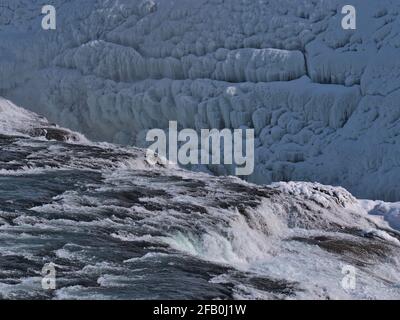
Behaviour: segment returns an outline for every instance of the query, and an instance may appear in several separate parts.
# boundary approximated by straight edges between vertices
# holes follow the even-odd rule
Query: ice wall
[[[400,200],[400,2],[393,0],[371,1],[351,0],[357,11],[357,30],[343,30],[341,26],[341,8],[349,1],[233,0],[140,0],[52,1],[57,9],[57,31],[44,31],[40,29],[42,1],[13,0],[0,2],[0,94],[60,124],[82,132],[93,139],[143,146],[146,130],[153,128],[167,128],[169,120],[177,120],[181,127],[200,128],[254,128],[256,132],[256,170],[249,180],[260,184],[283,180],[303,180],[343,186],[359,197],[391,201]],[[228,168],[219,167],[218,173],[230,173]]]

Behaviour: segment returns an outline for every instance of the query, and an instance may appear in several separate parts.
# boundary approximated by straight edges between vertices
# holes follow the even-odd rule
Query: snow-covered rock
[[[27,136],[51,140],[70,142],[90,142],[81,134],[77,133],[65,128],[62,128],[54,124],[50,124],[45,118],[24,109],[1,97],[0,98],[0,134],[11,136]]]
[[[80,131],[92,139],[144,146],[146,130],[153,128],[168,128],[168,120],[177,120],[180,127],[201,128],[229,128],[250,127],[256,129],[256,171],[248,180],[259,183],[286,180],[318,181],[327,184],[344,186],[358,197],[394,201],[400,199],[400,165],[399,161],[400,111],[399,101],[400,83],[400,4],[394,0],[371,1],[355,0],[351,2],[357,11],[357,30],[343,30],[341,26],[341,9],[347,2],[340,0],[313,1],[272,0],[268,1],[240,0],[139,0],[53,1],[57,11],[57,31],[45,31],[40,28],[42,1],[8,0],[0,3],[0,94],[64,126]]]

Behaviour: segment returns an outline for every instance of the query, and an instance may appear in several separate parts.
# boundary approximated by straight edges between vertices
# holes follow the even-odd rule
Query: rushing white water
[[[269,186],[256,186],[232,177],[214,177],[177,168],[147,164],[144,150],[89,142],[78,134],[49,124],[46,120],[2,100],[0,107],[0,297],[5,298],[102,299],[216,298],[297,299],[362,299],[379,298],[392,299],[400,297],[400,234],[393,229],[397,224],[396,204],[359,201],[344,189],[313,183],[279,183]],[[57,290],[48,292],[41,289],[41,270],[44,264],[53,262],[57,269]],[[357,286],[355,290],[344,289],[341,284],[343,278],[342,269],[347,264],[357,269]],[[376,215],[378,208],[384,217]]]

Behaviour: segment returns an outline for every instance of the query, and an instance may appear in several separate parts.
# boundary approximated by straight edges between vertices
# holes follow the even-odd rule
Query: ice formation
[[[341,29],[341,9],[345,2],[340,0],[267,0],[139,0],[53,1],[57,11],[57,31],[45,31],[40,28],[40,8],[45,1],[9,0],[0,3],[0,94],[62,125],[82,132],[93,139],[143,146],[146,130],[154,128],[168,128],[168,120],[177,120],[182,128],[231,128],[250,127],[256,130],[256,170],[249,180],[258,183],[295,180],[316,181],[326,184],[343,186],[359,197],[392,201],[400,200],[400,58],[400,3],[394,0],[371,1],[353,0],[352,5],[357,9],[357,30]],[[218,168],[218,173],[230,173],[228,168]]]

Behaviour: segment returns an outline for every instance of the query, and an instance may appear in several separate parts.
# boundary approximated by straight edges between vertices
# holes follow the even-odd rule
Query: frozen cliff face
[[[342,8],[348,2],[336,0],[317,1],[191,0],[141,0],[53,1],[57,11],[57,31],[45,31],[40,29],[42,1],[3,1],[0,16],[0,93],[64,126],[81,131],[93,139],[145,146],[145,131],[154,128],[167,128],[169,120],[177,120],[181,128],[254,128],[256,132],[256,170],[248,180],[259,183],[283,180],[303,180],[343,186],[359,197],[394,201],[400,199],[400,148],[399,144],[400,128],[400,4],[395,0],[371,1],[353,0],[352,5],[357,9],[357,30],[343,30],[341,26]],[[227,167],[224,173],[231,173]]]

